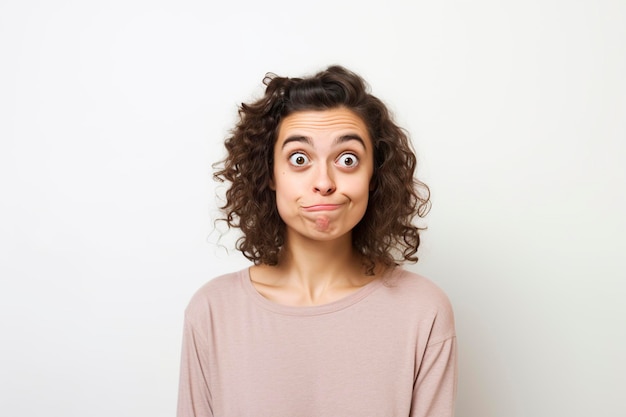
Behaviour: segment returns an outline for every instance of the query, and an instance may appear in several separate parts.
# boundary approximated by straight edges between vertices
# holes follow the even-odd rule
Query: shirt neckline
[[[313,316],[333,313],[349,307],[357,303],[365,298],[381,286],[386,278],[394,274],[397,268],[394,268],[380,277],[373,280],[362,287],[347,295],[337,300],[328,303],[312,306],[290,306],[277,303],[266,298],[258,292],[252,283],[250,275],[250,267],[239,271],[239,280],[244,290],[258,305],[267,310],[284,315],[297,316]]]

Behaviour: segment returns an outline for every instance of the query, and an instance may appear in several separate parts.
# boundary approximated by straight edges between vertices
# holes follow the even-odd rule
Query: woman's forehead
[[[278,130],[277,138],[279,142],[284,140],[288,137],[294,135],[320,134],[347,133],[353,133],[361,137],[365,140],[372,141],[369,137],[368,129],[363,119],[354,112],[346,108],[337,108],[325,110],[311,110],[295,112],[287,116],[282,120]]]

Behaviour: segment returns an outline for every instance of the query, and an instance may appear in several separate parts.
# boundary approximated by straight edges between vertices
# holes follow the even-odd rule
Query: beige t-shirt
[[[210,281],[195,294],[186,310],[185,318],[178,409],[178,417],[395,417],[451,417],[453,413],[456,390],[456,344],[453,313],[447,297],[435,284],[423,277],[396,267],[384,280],[377,279],[340,300],[319,306],[300,307],[280,305],[261,296],[251,283],[248,269],[216,278]]]

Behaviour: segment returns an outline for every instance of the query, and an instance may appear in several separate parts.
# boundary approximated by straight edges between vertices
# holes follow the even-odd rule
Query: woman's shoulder
[[[246,274],[248,269],[244,269],[219,275],[211,279],[199,288],[194,295],[194,297],[210,296],[213,294],[230,290],[238,285],[242,275]]]
[[[384,281],[385,285],[396,294],[407,297],[413,300],[418,300],[434,304],[449,305],[449,300],[447,294],[431,279],[423,275],[405,269],[401,267],[396,267]]]
[[[406,315],[413,315],[417,317],[429,317],[433,320],[438,321],[440,325],[449,329],[454,329],[454,315],[452,306],[449,298],[442,288],[432,280],[420,274],[398,267],[393,270],[384,283],[385,290],[383,292],[389,298],[389,302],[394,304],[396,309],[402,309]]]
[[[199,288],[192,296],[186,308],[186,315],[192,315],[203,314],[210,310],[226,305],[228,301],[234,300],[238,294],[242,293],[242,278],[247,272],[246,268],[241,270],[220,275],[210,280]]]

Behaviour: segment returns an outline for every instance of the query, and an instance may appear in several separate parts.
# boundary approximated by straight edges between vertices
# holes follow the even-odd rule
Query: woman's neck
[[[331,241],[321,241],[307,240],[288,236],[278,265],[272,267],[266,266],[255,267],[251,272],[252,282],[261,294],[272,300],[282,304],[295,305],[316,305],[331,302],[344,296],[370,282],[376,276],[367,276],[361,257],[352,247],[351,236],[347,236]]]

